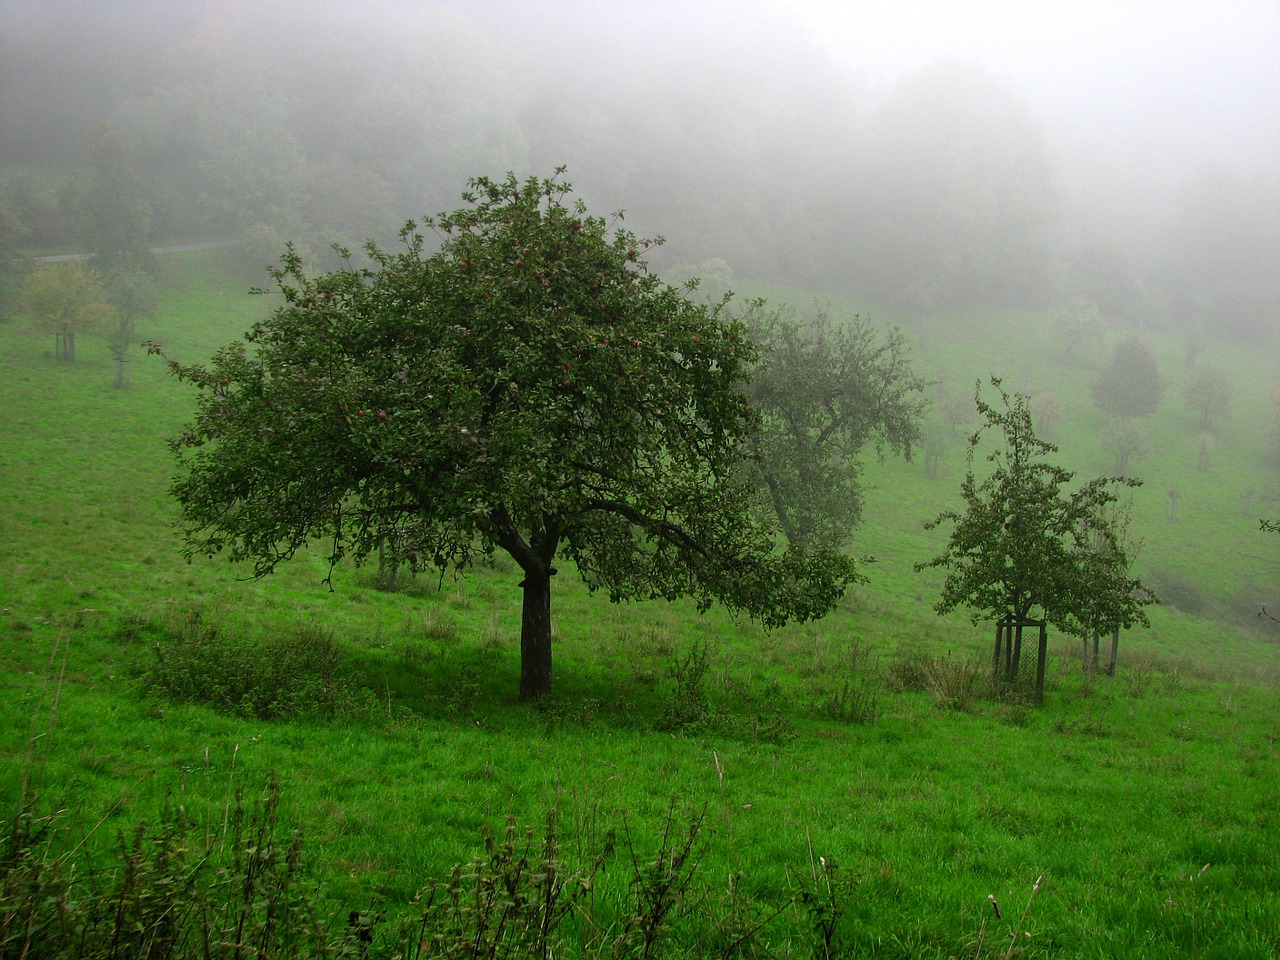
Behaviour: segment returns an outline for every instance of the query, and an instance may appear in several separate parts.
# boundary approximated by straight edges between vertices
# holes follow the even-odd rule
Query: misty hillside
[[[970,307],[1041,306],[1083,297],[1113,326],[1182,330],[1269,343],[1280,307],[1280,190],[1277,173],[1280,14],[1264,3],[1237,4],[1219,14],[1191,5],[1132,4],[1090,22],[1085,10],[1069,22],[1002,15],[999,5],[977,5],[966,18],[944,23],[929,4],[903,4],[892,17],[825,3],[553,3],[309,4],[64,2],[8,2],[0,12],[0,180],[20,248],[74,247],[83,242],[80,209],[97,178],[114,177],[118,202],[142,211],[152,243],[215,237],[243,240],[247,265],[256,277],[290,239],[322,263],[331,244],[391,238],[403,220],[452,207],[468,178],[482,174],[547,174],[560,165],[594,210],[624,210],[631,229],[668,238],[654,265],[686,274],[720,259],[736,277],[837,293],[902,318]],[[118,151],[116,176],[101,169],[106,140]]]

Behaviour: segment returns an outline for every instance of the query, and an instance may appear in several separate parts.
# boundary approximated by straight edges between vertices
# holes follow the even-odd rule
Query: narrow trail
[[[240,241],[234,240],[219,241],[165,245],[152,247],[149,252],[156,254],[182,252],[223,248],[237,245]],[[70,253],[64,254],[40,256],[30,258],[33,262],[48,263],[89,259],[93,255],[89,253]]]

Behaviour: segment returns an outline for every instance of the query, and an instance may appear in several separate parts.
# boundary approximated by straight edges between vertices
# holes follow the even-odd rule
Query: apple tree
[[[367,245],[371,266],[309,276],[291,251],[273,274],[284,300],[274,312],[204,365],[169,364],[173,373],[200,391],[196,417],[172,443],[181,468],[173,489],[182,511],[187,556],[224,553],[262,577],[307,544],[324,544],[331,565],[384,550],[414,568],[461,569],[501,549],[523,572],[520,697],[527,700],[551,693],[551,582],[561,558],[570,560],[587,585],[615,600],[694,598],[702,609],[718,602],[774,625],[823,616],[859,576],[856,563],[830,547],[779,546],[777,526],[758,519],[756,488],[743,464],[759,420],[743,388],[757,349],[721,305],[699,305],[648,270],[643,256],[652,243],[588,212],[563,181],[509,176],[505,180],[475,179],[457,211],[406,224],[395,252]]]
[[[1115,343],[1108,361],[1089,385],[1096,405],[1103,412],[1119,418],[1148,417],[1158,409],[1165,391],[1166,384],[1158,369],[1155,358],[1148,346],[1138,337],[1130,337]]]
[[[96,272],[77,262],[44,264],[35,268],[25,279],[22,290],[22,305],[34,330],[55,336],[55,359],[69,363],[75,360],[76,334],[99,330],[113,314],[113,308]]]
[[[758,455],[752,464],[766,501],[791,544],[844,544],[861,520],[863,502],[860,456],[869,445],[882,457],[886,449],[909,458],[920,440],[926,382],[911,369],[907,338],[897,329],[880,330],[860,315],[839,323],[823,310],[804,318],[789,308],[774,308],[755,300],[742,316],[760,352],[747,393],[762,422],[754,440]]]
[[[1015,628],[1032,621],[1032,613],[1074,634],[1146,622],[1141,607],[1153,599],[1129,573],[1131,563],[1119,524],[1114,521],[1115,487],[1137,487],[1141,482],[1131,478],[1098,478],[1075,486],[1074,473],[1047,460],[1058,448],[1036,435],[1027,397],[1005,392],[998,377],[990,381],[1000,397],[998,407],[975,394],[977,409],[984,422],[970,438],[970,462],[961,490],[967,509],[944,511],[925,527],[954,524],[944,552],[928,561],[915,564],[915,569],[941,568],[947,571],[936,610],[944,614],[962,605],[973,610],[973,620],[1002,620]],[[998,433],[1002,439],[985,458],[993,466],[981,481],[974,472],[974,455],[988,431]],[[1010,680],[1017,671],[1017,652],[1010,659]]]

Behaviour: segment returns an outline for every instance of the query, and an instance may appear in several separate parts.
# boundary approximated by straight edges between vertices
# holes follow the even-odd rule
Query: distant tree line
[[[649,234],[659,225],[671,240],[654,267],[722,258],[743,276],[854,293],[864,302],[907,313],[1087,300],[1107,323],[1136,325],[1160,320],[1247,336],[1274,328],[1280,291],[1273,265],[1280,195],[1275,174],[1208,169],[1173,199],[1164,247],[1139,258],[1086,228],[1066,230],[1062,185],[1040,125],[1013,89],[977,68],[952,63],[922,68],[882,94],[860,89],[799,35],[780,30],[762,45],[750,33],[672,41],[658,21],[596,49],[516,42],[542,27],[516,11],[502,21],[450,6],[423,6],[396,18],[337,19],[321,5],[303,33],[275,7],[192,4],[175,11],[159,3],[124,36],[104,11],[0,39],[0,180],[0,245],[59,246],[83,241],[83,196],[94,188],[88,155],[105,119],[129,150],[152,242],[213,236],[242,238],[248,263],[259,275],[289,239],[317,266],[335,268],[330,243],[358,249],[367,237],[391,242],[403,218],[442,210],[475,171],[531,171],[566,163],[580,192],[596,205],[626,201],[628,223]],[[655,71],[643,50],[670,50],[674,58]],[[37,166],[69,172],[55,181],[28,173]],[[614,27],[603,18],[584,25],[609,36]],[[100,52],[99,33],[112,37],[112,59]],[[84,51],[74,65],[62,54],[79,44]],[[116,211],[127,221],[143,208]]]

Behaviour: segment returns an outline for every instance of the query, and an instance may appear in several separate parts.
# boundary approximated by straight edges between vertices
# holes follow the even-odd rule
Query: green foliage
[[[309,277],[294,252],[274,274],[285,304],[206,366],[171,363],[172,372],[201,391],[197,418],[174,443],[181,472],[174,486],[190,555],[226,553],[263,576],[317,538],[326,541],[331,565],[381,549],[392,564],[465,568],[501,548],[524,573],[521,697],[544,696],[551,690],[550,578],[562,550],[589,586],[617,600],[694,596],[703,610],[718,601],[775,625],[822,616],[856,577],[855,563],[832,549],[776,551],[774,526],[754,520],[755,492],[742,467],[743,449],[758,422],[741,390],[756,353],[741,324],[687,298],[646,270],[642,255],[652,244],[587,213],[561,181],[505,179],[475,179],[464,208],[423,223],[443,240],[433,253],[412,221],[402,230],[403,253],[366,250],[376,266]]]
[[[1213,430],[1216,421],[1230,418],[1232,397],[1231,383],[1219,369],[1213,366],[1205,365],[1189,373],[1183,385],[1183,398],[1188,408],[1198,416],[1198,426],[1201,431]]]
[[[946,522],[955,524],[944,552],[930,561],[915,564],[915,569],[942,568],[948,570],[936,610],[944,614],[961,605],[972,608],[974,621],[1012,617],[1017,622],[1027,621],[1035,609],[1055,624],[1075,632],[1084,621],[1109,628],[1147,622],[1141,606],[1151,600],[1128,571],[1130,561],[1108,507],[1116,501],[1115,486],[1137,487],[1138,480],[1101,477],[1070,490],[1075,474],[1044,459],[1058,448],[1036,436],[1026,396],[1005,393],[998,378],[991,378],[1002,404],[999,409],[976,396],[977,407],[985,422],[971,438],[970,463],[961,487],[967,511],[946,510],[925,526],[931,528]],[[999,431],[1004,443],[987,455],[994,468],[980,483],[974,473],[973,455],[987,431]]]
[[[542,842],[536,842],[531,828],[519,839],[515,819],[509,817],[501,843],[484,828],[485,854],[454,867],[448,880],[434,883],[425,894],[419,930],[413,930],[421,953],[413,949],[412,956],[459,958],[471,960],[520,960],[558,956],[562,951],[564,922],[592,892],[596,876],[612,854],[612,836],[587,868],[572,872],[561,857],[558,817],[554,810],[548,813]]]
[[[29,235],[29,231],[23,219],[11,186],[7,181],[0,180],[0,322],[8,322],[13,304],[9,287],[11,282],[23,264],[17,246]]]
[[[33,328],[42,333],[52,333],[55,337],[55,356],[59,361],[74,362],[76,334],[97,331],[114,313],[97,273],[76,262],[41,265],[33,270],[24,281],[22,296],[24,310]]]
[[[714,718],[705,685],[706,676],[709,667],[708,650],[706,642],[692,644],[684,654],[673,657],[669,667],[669,673],[674,686],[667,704],[663,720],[664,727],[677,731],[689,730],[695,732],[706,729]]]
[[[137,267],[120,266],[106,275],[104,284],[107,296],[114,308],[117,321],[116,328],[110,339],[109,345],[117,366],[115,385],[116,389],[128,389],[130,382],[126,374],[127,354],[136,341],[138,320],[153,318],[159,309],[159,300],[153,279],[146,271]]]
[[[1100,447],[1114,457],[1113,474],[1122,477],[1128,474],[1130,461],[1144,458],[1150,455],[1151,449],[1147,431],[1139,424],[1129,419],[1118,417],[1110,421],[1100,434]]]
[[[1160,374],[1150,348],[1138,337],[1130,337],[1115,343],[1107,361],[1090,385],[1095,404],[1104,412],[1117,417],[1148,417],[1158,409],[1166,387],[1165,380]]]
[[[1052,329],[1053,338],[1062,348],[1061,360],[1066,361],[1085,359],[1100,349],[1104,336],[1104,329],[1097,304],[1092,300],[1082,297],[1076,297],[1063,307],[1054,318]]]
[[[85,242],[94,258],[95,266],[106,275],[137,270],[154,270],[154,262],[150,249],[149,232],[152,213],[150,203],[144,198],[144,189],[136,170],[131,148],[124,134],[111,124],[100,121],[91,130],[88,159],[93,175],[87,193],[81,200],[80,216]]]
[[[200,957],[262,956],[285,960],[350,956],[360,944],[359,932],[337,937],[319,919],[301,881],[301,836],[279,822],[279,783],[272,778],[260,798],[251,803],[237,790],[219,836],[210,838],[188,818],[180,806],[168,805],[155,825],[142,822],[119,835],[115,854],[105,869],[85,862],[82,839],[67,835],[57,816],[40,817],[24,812],[0,838],[0,957],[28,960],[69,957],[90,960],[125,957],[160,960]]]
[[[155,664],[147,676],[147,686],[160,695],[179,702],[202,704],[262,719],[343,714],[368,715],[371,696],[353,684],[344,668],[344,657],[330,634],[314,627],[298,627],[284,636],[275,635],[259,640],[232,637],[216,625],[209,623],[196,611],[189,612],[172,637],[155,644]]]
[[[910,369],[906,339],[896,328],[883,333],[859,315],[841,324],[822,311],[803,320],[793,311],[753,302],[742,318],[761,355],[748,385],[748,396],[761,421],[756,439],[759,482],[766,500],[791,545],[844,547],[861,519],[863,500],[860,481],[862,449],[871,444],[882,458],[886,448],[909,459],[921,436],[924,380]]]

